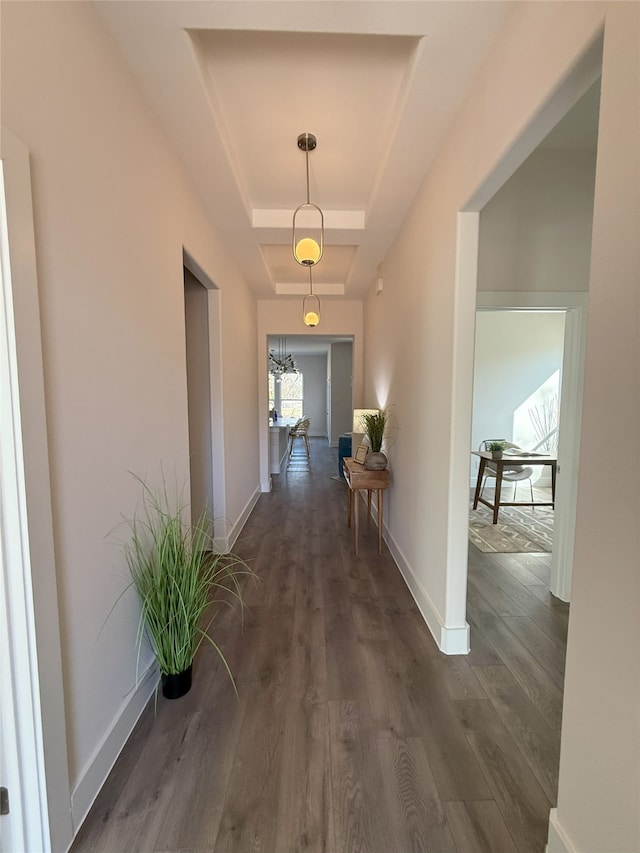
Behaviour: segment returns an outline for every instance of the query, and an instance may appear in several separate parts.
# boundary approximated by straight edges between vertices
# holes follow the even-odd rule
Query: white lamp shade
[[[304,237],[296,243],[295,252],[295,258],[298,263],[305,265],[314,265],[320,260],[321,254],[320,245],[316,240],[310,237]]]
[[[308,327],[314,327],[318,325],[320,321],[320,300],[315,294],[311,293],[304,297],[303,302],[303,322]],[[309,271],[311,277],[311,268]]]
[[[307,202],[298,206],[294,212],[292,238],[292,251],[295,259],[299,264],[310,267],[319,262],[323,256],[324,246],[324,216],[322,210],[315,204]]]
[[[376,408],[377,409],[353,409],[353,425],[352,432],[359,434],[364,435],[366,431],[365,425],[363,421],[363,416],[371,414],[372,415],[378,414],[380,410]]]

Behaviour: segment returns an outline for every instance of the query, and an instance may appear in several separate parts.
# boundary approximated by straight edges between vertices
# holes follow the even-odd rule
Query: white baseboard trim
[[[237,520],[234,524],[227,538],[227,546],[226,551],[230,551],[233,547],[235,543],[258,500],[261,493],[265,491],[262,485],[255,489]],[[269,487],[266,491],[271,491],[271,481],[269,481]]]
[[[558,821],[557,808],[551,808],[550,813],[549,822],[548,841],[545,849],[547,853],[578,853],[577,849],[573,844]]]
[[[424,620],[439,648],[444,654],[453,655],[467,655],[470,650],[470,630],[468,624],[453,627],[445,625],[437,609],[420,583],[411,567],[384,525],[383,527],[384,538],[409,590],[413,597]]]
[[[145,707],[153,694],[158,680],[158,671],[154,660],[140,678],[137,686],[122,703],[109,728],[81,773],[71,793],[71,807],[73,831],[75,836],[87,815]]]
[[[470,651],[470,626],[465,622],[463,626],[455,627],[441,626],[441,632],[439,644],[439,648],[444,654],[451,655],[467,655]]]

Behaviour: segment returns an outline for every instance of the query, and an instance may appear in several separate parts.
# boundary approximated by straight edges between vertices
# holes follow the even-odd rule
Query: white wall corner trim
[[[267,493],[271,492],[272,488],[272,481],[270,476],[266,481],[261,481],[260,491],[263,493]]]
[[[137,686],[123,702],[110,727],[97,747],[89,761],[80,774],[78,781],[71,793],[71,806],[74,835],[78,832],[90,809],[154,691],[158,680],[158,671],[154,660],[139,679]]]
[[[577,849],[572,843],[564,831],[558,819],[557,807],[550,810],[548,841],[546,848],[546,853],[577,853]]]
[[[226,551],[230,551],[233,547],[258,500],[263,488],[256,488],[245,506],[236,522],[233,525],[227,539],[227,544]]]
[[[429,596],[420,583],[415,573],[405,558],[385,525],[384,528],[384,538],[412,596],[424,620],[439,648],[444,654],[453,655],[468,654],[470,650],[470,631],[469,626],[466,622],[460,626],[447,626]]]
[[[441,651],[445,654],[450,655],[467,655],[470,651],[470,626],[465,622],[463,626],[458,627],[442,626],[439,646]]]

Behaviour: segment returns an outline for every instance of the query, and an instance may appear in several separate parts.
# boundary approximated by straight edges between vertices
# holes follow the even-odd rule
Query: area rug
[[[479,503],[477,510],[470,510],[469,540],[482,552],[506,553],[551,552],[552,546],[554,513],[551,507],[522,508],[514,507],[500,507],[497,525],[492,525],[492,510]]]

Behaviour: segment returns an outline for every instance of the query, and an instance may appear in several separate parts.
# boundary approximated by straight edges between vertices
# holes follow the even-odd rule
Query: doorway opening
[[[469,652],[469,625],[466,619],[469,515],[469,481],[474,341],[476,306],[481,294],[486,306],[505,303],[493,301],[515,294],[521,300],[532,292],[540,301],[531,305],[525,302],[507,303],[507,307],[563,308],[563,303],[554,301],[570,292],[585,290],[589,279],[591,227],[586,236],[585,264],[580,274],[583,286],[569,285],[563,261],[563,237],[574,240],[568,223],[564,222],[566,233],[562,232],[565,173],[561,171],[552,204],[535,204],[522,195],[523,213],[539,218],[537,227],[522,228],[521,216],[503,217],[493,230],[494,242],[481,243],[481,218],[486,232],[488,207],[503,190],[511,191],[511,201],[517,205],[519,194],[510,182],[547,138],[554,140],[560,153],[569,160],[566,175],[575,178],[571,165],[575,134],[559,132],[562,122],[584,98],[593,104],[589,124],[597,144],[600,81],[602,66],[602,38],[597,38],[499,162],[486,176],[458,213],[456,249],[456,305],[454,331],[456,350],[453,373],[452,426],[450,480],[451,485],[447,561],[447,621],[466,630],[460,632],[460,653]],[[587,207],[592,218],[594,191],[593,184],[574,205],[579,210]],[[517,265],[523,236],[529,240],[528,264]],[[482,282],[482,255],[492,265],[490,276]],[[566,317],[576,319],[578,325],[584,322],[584,311],[572,310]],[[596,152],[592,144],[590,155],[593,165],[596,160]],[[555,188],[547,183],[549,194]],[[550,241],[556,251],[549,252]]]
[[[522,551],[536,551],[536,536],[527,537],[527,529],[540,531],[541,551],[553,553],[549,589],[562,600],[569,601],[573,553],[584,343],[584,312],[587,302],[600,88],[597,80],[534,151],[484,206],[479,216],[476,336],[472,447],[488,437],[504,438],[527,450],[556,454],[561,464],[554,510],[509,510],[514,529],[494,544],[498,550],[518,552],[517,535],[523,533]],[[532,466],[533,477],[548,469]]]
[[[276,475],[282,472],[288,446],[285,436],[278,436],[277,431],[287,430],[299,418],[308,418],[310,422],[308,437],[325,441],[332,447],[338,447],[340,436],[352,429],[354,336],[336,335],[293,335],[289,336],[267,335],[267,372],[269,427],[269,475]],[[279,374],[272,364],[289,359],[295,364],[295,372]]]
[[[188,419],[189,433],[191,517],[194,521],[205,511],[211,520],[211,534],[217,547],[227,549],[228,535],[225,508],[224,447],[223,439],[221,353],[219,291],[191,257],[184,252],[184,289]]]

